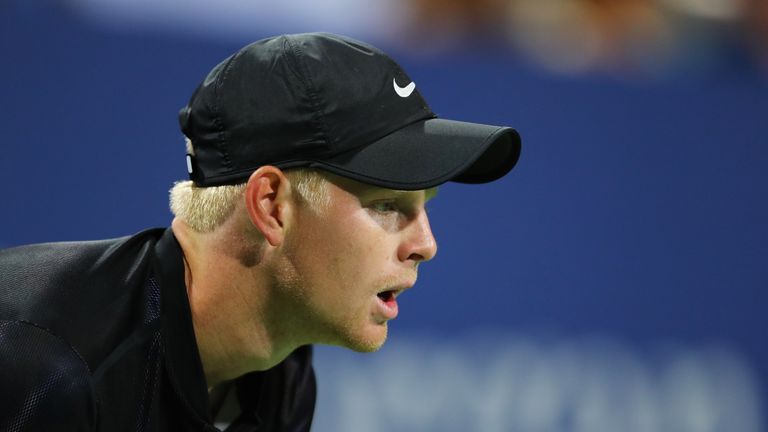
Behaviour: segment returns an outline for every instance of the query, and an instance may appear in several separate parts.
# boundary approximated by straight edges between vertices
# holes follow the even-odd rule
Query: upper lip
[[[394,297],[396,298],[404,291],[413,287],[415,283],[415,280],[411,281],[399,284],[380,290],[377,294],[379,294],[390,291],[392,292]]]

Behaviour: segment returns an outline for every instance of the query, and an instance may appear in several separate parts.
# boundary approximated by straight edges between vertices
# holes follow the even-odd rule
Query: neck
[[[185,279],[197,344],[207,382],[209,388],[249,372],[269,369],[281,361],[301,344],[292,343],[289,330],[282,327],[282,320],[272,318],[283,314],[276,313],[270,287],[271,281],[267,278],[261,264],[245,258],[232,242],[236,236],[226,236],[222,239],[220,233],[196,233],[180,220],[174,220],[172,227],[184,253]]]

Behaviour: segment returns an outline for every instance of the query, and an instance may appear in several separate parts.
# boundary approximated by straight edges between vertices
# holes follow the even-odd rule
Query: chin
[[[360,335],[348,335],[348,336],[342,345],[356,352],[367,353],[378,351],[384,344],[387,338],[387,326],[386,323],[378,325],[373,329],[368,329]]]

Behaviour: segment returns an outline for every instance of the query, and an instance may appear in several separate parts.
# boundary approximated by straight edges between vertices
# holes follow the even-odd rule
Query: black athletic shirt
[[[175,431],[216,431],[209,397],[194,334],[184,280],[182,252],[171,230],[153,229],[120,239],[88,242],[53,243],[24,246],[0,251],[0,431]],[[247,374],[230,383],[220,399],[227,402],[219,413],[227,411],[231,422],[225,431],[309,431],[312,419],[316,393],[315,378],[311,363],[311,345],[298,349],[277,366],[267,371]]]

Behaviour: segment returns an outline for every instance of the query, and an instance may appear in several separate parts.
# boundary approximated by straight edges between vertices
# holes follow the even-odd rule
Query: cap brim
[[[361,149],[320,162],[312,162],[310,166],[326,170],[359,181],[391,189],[410,190],[428,189],[449,181],[468,183],[486,183],[502,177],[512,169],[519,158],[521,143],[519,134],[512,128],[487,125],[434,118],[420,121],[400,129]]]

